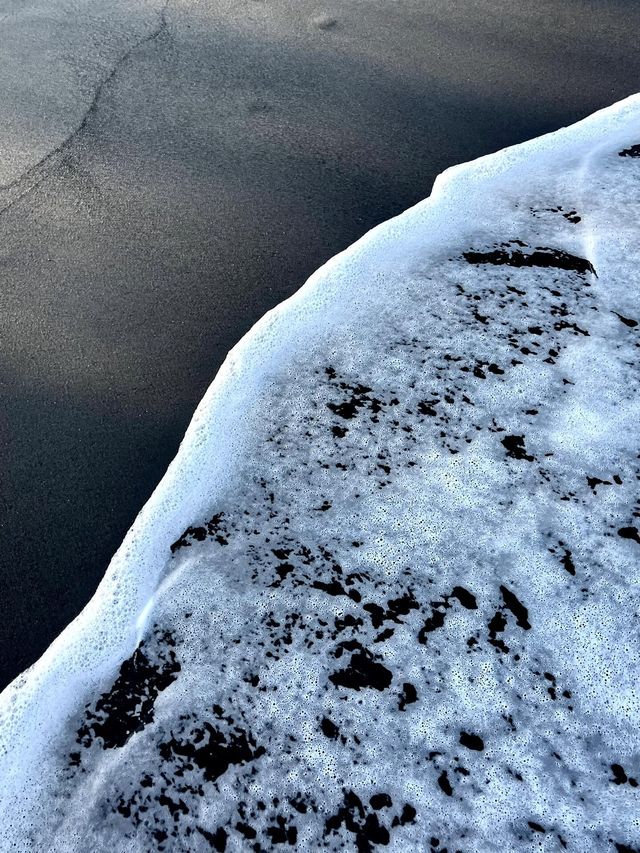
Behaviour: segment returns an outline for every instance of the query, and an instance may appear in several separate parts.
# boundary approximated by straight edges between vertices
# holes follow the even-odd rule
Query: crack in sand
[[[8,192],[18,189],[32,177],[36,180],[24,190],[0,208],[0,217],[6,213],[41,185],[48,176],[47,174],[37,176],[39,172],[63,153],[86,128],[91,118],[96,112],[106,87],[113,81],[119,70],[132,56],[135,52],[145,45],[155,41],[167,30],[168,24],[166,16],[170,0],[166,1],[159,14],[158,23],[152,32],[141,38],[122,54],[110,71],[97,85],[92,98],[79,123],[63,141],[13,180],[6,184],[0,186],[0,192]]]

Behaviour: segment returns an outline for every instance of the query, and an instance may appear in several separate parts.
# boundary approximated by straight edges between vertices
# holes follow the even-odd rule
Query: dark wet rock
[[[290,799],[290,803],[297,812],[301,814],[307,814],[311,805],[313,811],[317,811],[317,807],[311,801],[310,805],[307,801],[306,802],[300,793],[294,798]]]
[[[549,548],[550,552],[559,556],[560,562],[563,567],[570,575],[575,576],[576,574],[576,567],[573,558],[573,554],[571,550],[565,546],[564,542],[560,541],[558,544],[562,551],[559,555],[557,549],[553,547]]]
[[[315,581],[311,584],[312,588],[320,590],[332,596],[339,596],[341,595],[348,596],[349,594],[342,584],[335,580],[330,582]]]
[[[373,642],[376,643],[380,642],[384,642],[394,636],[395,630],[392,628],[387,628],[381,632],[374,638]]]
[[[392,828],[399,825],[402,826],[415,823],[415,821],[417,814],[416,810],[411,804],[404,804],[400,816],[393,817],[392,824]]]
[[[343,617],[335,617],[334,623],[336,632],[339,633],[347,629],[354,629],[356,630],[364,624],[362,619],[354,617],[352,614],[347,614]]]
[[[184,547],[190,547],[193,541],[202,542],[209,538],[213,539],[221,545],[228,545],[228,534],[224,526],[224,513],[217,513],[207,522],[205,526],[190,526],[184,532],[175,542],[171,544],[170,549],[172,554]]]
[[[421,644],[426,644],[428,634],[440,628],[444,625],[446,617],[446,611],[434,608],[433,607],[431,616],[426,620],[418,635],[418,639]]]
[[[374,628],[380,628],[385,620],[386,616],[385,608],[373,602],[370,602],[363,605],[363,610],[368,613]]]
[[[419,414],[426,416],[433,417],[437,416],[437,412],[434,406],[439,402],[437,399],[430,401],[422,401],[418,403],[417,410]]]
[[[496,633],[503,632],[506,627],[506,619],[501,611],[496,611],[496,612],[490,621],[488,626],[491,633]]]
[[[189,814],[189,810],[185,802],[180,798],[177,802],[165,794],[161,794],[158,798],[158,803],[169,811],[173,819],[177,820],[179,816],[183,814],[185,815]]]
[[[509,648],[502,639],[498,638],[497,634],[502,632],[506,629],[507,621],[503,613],[499,610],[497,610],[491,619],[488,624],[489,638],[489,642],[497,649],[505,654],[509,652]]]
[[[343,831],[354,836],[354,846],[357,853],[373,853],[375,846],[387,846],[391,840],[390,832],[376,812],[382,809],[392,808],[391,797],[387,793],[375,794],[370,798],[370,806],[365,806],[360,798],[352,791],[343,791],[344,804],[332,815],[325,821],[325,838]],[[390,825],[394,828],[414,821],[416,811],[406,803],[401,816],[395,815]]]
[[[564,554],[561,558],[561,562],[566,571],[570,574],[575,576],[576,572],[574,563],[572,557],[572,551],[566,550]]]
[[[386,608],[372,602],[367,603],[363,605],[363,609],[368,613],[374,628],[380,628],[385,621],[392,621],[401,625],[401,616],[407,616],[413,610],[419,609],[419,604],[410,592],[396,599],[392,599],[387,602]]]
[[[579,326],[574,322],[570,322],[563,320],[555,322],[553,326],[554,330],[559,332],[568,329],[573,331],[575,335],[580,335],[586,337],[590,336],[589,330],[584,329]]]
[[[627,776],[622,766],[618,764],[612,764],[610,768],[613,774],[612,781],[616,784],[625,784],[627,781]]]
[[[367,406],[371,408],[374,412],[380,411],[381,402],[370,396],[373,389],[362,384],[350,385],[341,381],[340,386],[341,390],[349,392],[350,396],[345,400],[339,403],[328,402],[327,407],[335,414],[344,419],[351,419],[355,418],[359,410]]]
[[[270,838],[272,844],[276,845],[285,844],[291,846],[295,846],[297,839],[297,827],[292,824],[288,824],[283,816],[279,815],[276,819],[276,824],[268,827],[265,830],[266,835]]]
[[[282,581],[284,581],[289,574],[294,571],[294,566],[290,563],[281,563],[280,565],[276,566],[275,571],[278,576],[279,580],[275,581],[272,586],[276,587],[281,585]]]
[[[253,827],[246,823],[238,822],[235,826],[236,831],[240,833],[245,838],[249,840],[254,840],[257,836],[257,832]]]
[[[612,774],[613,774],[611,780],[614,784],[619,785],[629,784],[633,788],[638,788],[638,782],[636,778],[628,776],[623,766],[617,763],[613,763],[610,767]]]
[[[612,481],[603,480],[597,477],[591,477],[587,476],[587,483],[590,489],[597,495],[597,485],[605,485],[612,486]]]
[[[395,599],[392,599],[387,602],[387,618],[397,622],[401,622],[399,616],[407,616],[413,610],[419,609],[419,604],[410,592]]]

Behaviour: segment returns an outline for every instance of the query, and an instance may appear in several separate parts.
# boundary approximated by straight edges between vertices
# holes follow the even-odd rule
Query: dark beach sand
[[[442,169],[563,126],[640,89],[640,3],[620,0],[474,0],[344,0],[328,2],[269,0],[169,4],[161,19],[159,4],[131,8],[109,0],[102,16],[85,3],[80,12],[62,10],[56,24],[23,18],[20,4],[0,6],[0,31],[10,36],[0,68],[1,164],[0,263],[3,307],[0,313],[1,498],[0,503],[0,687],[33,662],[89,599],[130,524],[171,461],[194,409],[229,349],[265,311],[295,291],[318,266],[374,225],[425,197]],[[48,68],[42,45],[65,60]]]

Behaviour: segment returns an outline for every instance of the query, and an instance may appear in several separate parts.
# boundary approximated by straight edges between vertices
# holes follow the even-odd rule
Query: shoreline
[[[385,32],[375,28],[382,7],[373,7],[370,22],[357,20],[356,7],[346,6],[329,29],[312,23],[317,10],[303,2],[297,19],[289,21],[276,3],[216,27],[196,16],[194,28],[186,10],[167,12],[167,33],[133,53],[103,92],[99,107],[45,179],[0,220],[7,306],[2,319],[3,486],[1,540],[0,689],[36,660],[89,600],[126,533],[173,458],[194,411],[229,350],[265,312],[296,291],[314,270],[371,228],[427,196],[436,175],[444,168],[564,126],[639,89],[640,63],[632,36],[640,26],[640,9],[625,6],[624,25],[613,31],[609,9],[558,27],[553,45],[544,43],[550,26],[541,7],[531,27],[506,3],[513,20],[493,20],[488,2],[478,22],[479,41],[467,49],[472,21],[424,18],[424,28],[415,28],[416,6],[399,3]],[[511,33],[497,54],[506,61],[498,71],[486,46],[493,28]],[[583,55],[572,47],[582,39],[578,26],[602,32],[601,43]],[[447,78],[447,54],[466,57],[456,87]],[[604,44],[609,50],[605,73],[598,64]],[[572,79],[566,77],[567,55],[572,58]]]

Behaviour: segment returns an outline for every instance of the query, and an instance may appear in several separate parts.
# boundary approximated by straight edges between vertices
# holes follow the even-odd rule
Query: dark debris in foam
[[[203,542],[209,538],[223,546],[228,544],[228,532],[224,520],[224,513],[219,513],[214,515],[211,519],[201,526],[192,526],[186,529],[179,539],[170,545],[170,549],[172,554],[182,548],[191,546],[193,542]]]
[[[186,769],[197,768],[202,771],[203,780],[211,782],[224,775],[231,765],[241,765],[255,760],[265,753],[264,747],[258,746],[250,733],[235,725],[233,718],[224,714],[223,709],[217,705],[212,708],[216,724],[206,721],[190,729],[184,737],[174,736],[160,744],[159,752],[164,761],[173,763],[174,773],[178,776],[184,775]],[[226,728],[217,727],[222,720]]]
[[[631,318],[624,316],[619,313],[614,311],[614,313],[623,324],[630,328],[635,328],[639,325],[638,321],[633,318]]]
[[[530,207],[529,209],[532,215],[537,218],[544,215],[546,213],[559,214],[570,223],[575,225],[582,221],[582,218],[574,207],[569,210],[565,210],[562,205],[558,205],[550,208],[540,208]]]
[[[380,691],[386,690],[390,686],[392,679],[392,672],[381,663],[375,660],[371,652],[359,646],[359,650],[353,653],[347,666],[330,674],[328,679],[337,687],[344,687],[358,691],[364,688],[370,688]]]
[[[545,247],[536,247],[530,251],[524,251],[520,248],[514,249],[507,243],[502,247],[484,251],[476,251],[472,250],[463,252],[463,257],[469,264],[481,264],[504,265],[517,268],[532,268],[536,267],[544,269],[552,268],[574,272],[580,275],[588,273],[596,275],[595,269],[589,260],[572,254],[562,250]],[[530,247],[518,240],[517,244],[526,249]]]
[[[618,528],[618,535],[622,538],[630,540],[640,545],[640,529],[633,525]]]
[[[400,811],[393,812],[393,802],[391,796],[385,792],[376,793],[371,796],[368,804],[351,790],[343,790],[343,804],[325,821],[324,837],[341,836],[346,840],[351,837],[355,850],[359,853],[372,853],[376,847],[389,845],[391,838],[391,832],[394,828],[414,823],[416,816],[416,809],[406,802]]]
[[[145,641],[141,642],[132,655],[122,663],[118,676],[110,689],[99,697],[95,704],[86,706],[83,723],[77,731],[77,743],[86,748],[99,739],[104,750],[123,747],[134,733],[139,732],[154,720],[154,706],[157,696],[176,680],[181,667],[175,652],[175,641],[171,631],[156,631],[154,638],[154,653],[152,657],[148,656]],[[79,764],[81,754],[74,752],[71,757],[72,764]]]
[[[205,839],[213,849],[225,851],[230,835],[236,833],[246,839],[256,838],[257,832],[247,821],[248,815],[244,804],[240,802],[237,809],[237,820],[233,829],[230,825],[206,828],[197,823],[195,812],[205,796],[206,786],[214,783],[232,768],[241,773],[243,767],[256,761],[266,753],[264,747],[258,745],[250,732],[218,706],[214,705],[204,720],[193,714],[180,714],[168,737],[160,738],[157,748],[161,762],[158,774],[143,773],[130,795],[121,794],[113,804],[113,813],[130,822],[136,833],[149,832],[156,850],[193,849],[195,838]],[[287,826],[281,816],[275,816],[275,825],[266,828],[266,835],[276,844],[283,832],[284,839],[294,844],[296,833],[295,826]]]
[[[619,157],[626,157],[635,158],[640,157],[640,144],[635,144],[626,149],[619,152]]]

